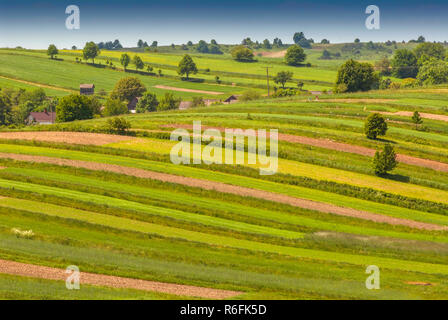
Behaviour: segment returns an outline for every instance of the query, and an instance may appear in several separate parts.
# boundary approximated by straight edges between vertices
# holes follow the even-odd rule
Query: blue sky
[[[141,1],[131,0],[42,0],[10,1],[0,0],[0,47],[9,47],[22,46],[28,48],[46,48],[50,42],[60,47],[82,46],[86,41],[106,41],[119,39],[124,46],[134,46],[139,38],[150,43],[156,39],[160,44],[183,43],[192,41],[216,39],[220,43],[236,43],[247,37],[260,41],[279,37],[286,43],[291,43],[293,32],[301,31],[318,41],[325,37],[332,42],[347,42],[359,38],[363,41],[408,40],[423,35],[429,40],[443,41],[448,39],[448,1],[385,0],[357,1],[322,1],[274,0],[226,1],[174,0],[170,1],[152,0]],[[65,25],[65,8],[71,4],[79,6],[81,14],[81,30],[66,30]],[[377,5],[381,11],[381,30],[367,30],[364,23],[367,16],[364,11],[368,5]]]

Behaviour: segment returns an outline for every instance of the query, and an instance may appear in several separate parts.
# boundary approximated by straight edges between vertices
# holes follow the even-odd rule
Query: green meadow
[[[118,80],[126,76],[137,76],[149,91],[160,97],[168,91],[185,101],[197,97],[223,99],[252,89],[263,95],[258,100],[169,111],[122,115],[132,126],[123,141],[94,145],[96,133],[103,133],[108,117],[48,125],[1,127],[0,133],[18,134],[14,139],[0,137],[0,259],[64,269],[71,264],[86,272],[242,292],[233,299],[448,299],[448,172],[443,169],[448,163],[448,121],[425,118],[418,127],[409,117],[392,113],[400,111],[414,111],[448,117],[448,87],[444,85],[414,89],[387,90],[348,94],[322,94],[317,101],[311,94],[275,99],[266,96],[266,67],[270,67],[271,76],[280,71],[293,71],[293,80],[286,85],[294,88],[302,80],[305,90],[332,90],[338,68],[350,55],[343,44],[317,45],[306,51],[308,66],[288,67],[281,58],[256,57],[257,62],[247,63],[233,61],[226,46],[223,55],[202,54],[164,46],[157,52],[139,52],[137,48],[118,51],[102,50],[94,65],[89,61],[76,62],[81,50],[62,50],[52,61],[43,50],[0,49],[0,87],[29,90],[41,87],[49,97],[59,98],[79,89],[80,83],[94,83],[97,94],[110,92]],[[273,175],[260,175],[259,164],[172,164],[169,154],[176,142],[169,139],[175,127],[190,128],[194,121],[201,121],[202,127],[278,130],[282,138],[278,143],[278,171]],[[65,282],[0,274],[0,299],[174,299],[197,298],[146,291],[83,285],[81,290],[66,291]],[[372,157],[355,151],[360,149],[381,150],[385,144],[392,144],[396,152],[415,161],[401,163],[386,176],[376,176],[372,166]],[[367,139],[364,130],[365,119],[374,111],[387,113],[388,133],[376,140]],[[123,52],[139,56],[154,69],[152,73],[136,73],[132,64],[126,73],[121,69],[119,58]],[[177,75],[177,66],[184,53],[190,53],[199,69],[190,82]],[[365,285],[369,265],[379,266],[381,290],[368,290]],[[386,50],[360,50],[357,59],[372,63],[392,53]],[[184,89],[220,92],[219,95],[155,88],[161,85]],[[343,54],[329,61],[320,59],[324,49]],[[81,143],[69,135],[73,130],[89,138]],[[247,159],[251,154],[247,141],[240,153]],[[32,132],[33,139],[20,136],[20,131]],[[55,139],[62,131],[65,135],[64,143]],[[171,183],[159,178],[161,174],[169,175]],[[116,69],[105,67],[106,61],[112,61]],[[335,142],[346,146],[341,149],[332,148]],[[209,141],[201,141],[201,151],[207,147]],[[230,151],[222,144],[219,152]],[[413,46],[398,44],[397,48]]]

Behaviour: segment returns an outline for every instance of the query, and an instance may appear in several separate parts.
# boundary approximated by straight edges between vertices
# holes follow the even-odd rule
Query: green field
[[[263,98],[252,102],[122,116],[131,123],[131,131],[125,141],[93,145],[78,144],[70,138],[70,131],[82,132],[95,142],[94,132],[101,132],[108,117],[47,126],[1,127],[1,132],[29,131],[35,134],[33,140],[0,138],[0,259],[64,269],[74,264],[84,272],[242,292],[233,299],[448,299],[448,171],[423,165],[429,160],[443,168],[448,164],[448,121],[424,118],[419,131],[409,117],[387,114],[389,131],[382,139],[370,140],[365,137],[364,121],[371,112],[417,111],[435,115],[448,116],[447,86],[431,88],[373,91],[363,93],[322,95],[318,101],[308,101],[307,95],[278,99]],[[154,88],[159,85],[188,89],[222,92],[219,96],[173,90],[175,96],[187,101],[196,96],[221,99],[251,89],[266,94],[265,66],[270,66],[273,73],[287,69],[295,74],[290,86],[304,80],[306,90],[327,90],[332,88],[338,68],[349,56],[343,44],[324,46],[318,45],[307,51],[310,67],[289,67],[279,58],[257,57],[257,62],[244,64],[231,59],[227,49],[223,55],[191,54],[200,69],[194,77],[201,82],[184,81],[177,75],[176,66],[184,51],[162,47],[158,53],[138,53],[145,62],[164,72],[162,77],[146,74],[137,75],[149,90],[159,96],[170,90]],[[259,174],[260,164],[224,165],[191,164],[175,166],[170,159],[170,151],[175,144],[169,137],[175,127],[192,125],[194,121],[201,121],[203,127],[255,129],[277,129],[283,136],[322,141],[321,146],[285,139],[279,141],[277,174],[264,176]],[[80,83],[94,83],[97,91],[110,92],[118,80],[134,73],[102,67],[107,59],[119,67],[120,51],[102,51],[95,65],[75,62],[81,51],[61,50],[57,60],[50,60],[42,50],[0,49],[0,88],[27,89],[42,87],[49,97],[61,97],[78,90]],[[85,285],[77,292],[66,290],[63,281],[0,274],[0,299],[183,299],[188,297],[146,291]],[[352,151],[358,148],[381,149],[386,142],[392,144],[396,152],[416,160],[414,164],[401,162],[387,177],[378,177],[373,173],[371,157]],[[381,272],[381,290],[368,290],[365,286],[368,265],[377,265]],[[373,62],[391,52],[363,50],[357,56],[358,60]],[[41,131],[50,131],[55,137],[63,130],[70,141],[41,140]],[[343,52],[341,58],[329,60],[319,59],[324,49]],[[346,150],[334,149],[324,141],[344,143]],[[30,237],[17,233],[16,229],[34,232]],[[250,154],[246,144],[241,152],[246,160]],[[224,83],[220,85],[213,82],[217,74]],[[202,142],[201,151],[208,143]]]

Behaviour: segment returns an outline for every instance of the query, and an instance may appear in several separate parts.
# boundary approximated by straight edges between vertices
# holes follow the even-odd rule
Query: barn
[[[51,112],[46,111],[42,112],[31,112],[27,119],[27,124],[32,125],[30,124],[35,124],[35,123],[43,125],[52,124],[55,122],[56,116],[56,112]]]
[[[83,95],[93,95],[94,93],[95,85],[93,84],[80,84],[80,94]]]

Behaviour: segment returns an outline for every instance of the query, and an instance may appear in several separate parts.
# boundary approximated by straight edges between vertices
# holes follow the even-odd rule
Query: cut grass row
[[[191,213],[165,208],[161,208],[130,201],[97,195],[51,187],[47,187],[42,185],[26,184],[16,181],[9,181],[1,179],[0,186],[4,188],[11,188],[29,192],[34,192],[42,194],[51,195],[70,198],[85,202],[127,210],[131,210],[144,213],[200,224],[207,226],[219,227],[240,232],[252,233],[260,235],[265,235],[290,239],[299,239],[303,236],[301,233],[285,230],[276,229],[235,221],[214,217]],[[8,206],[12,205],[13,200],[9,199],[3,199],[1,206]],[[18,200],[14,206],[18,206],[18,202],[23,202],[24,207],[26,203],[22,200]],[[29,205],[32,206],[37,204],[35,203]],[[49,210],[47,207],[45,210]]]
[[[287,160],[279,159],[278,165],[279,173],[288,174],[299,177],[305,177],[318,180],[323,180],[369,188],[386,192],[429,201],[440,202],[448,204],[448,192],[432,188],[428,188],[389,180],[385,184],[385,179],[369,175],[310,164]],[[173,146],[177,144],[177,142],[166,141],[154,139],[146,139],[142,140],[133,140],[115,143],[107,145],[108,147],[133,150],[138,151],[144,151],[169,155]],[[207,156],[202,156],[203,160],[207,160]],[[193,160],[193,152],[191,149],[191,157]],[[247,153],[243,156],[247,159]],[[223,156],[224,158],[224,151],[222,151]]]
[[[365,256],[307,249],[272,245],[265,243],[256,242],[193,232],[187,230],[148,224],[143,225],[133,225],[137,228],[144,228],[138,231],[144,231],[145,233],[158,234],[162,236],[183,239],[190,241],[194,241],[220,247],[225,246],[236,248],[277,254],[300,258],[314,259],[340,263],[345,263],[357,265],[365,265],[374,264],[386,269],[395,269],[404,271],[446,275],[448,274],[448,266],[440,264],[436,264],[413,261],[412,262],[381,257]],[[107,215],[100,215],[87,212],[78,212],[70,217],[66,210],[57,215],[64,215],[64,217],[79,220],[88,222],[107,226],[118,223],[119,229],[126,221],[128,225],[130,221],[112,219]],[[49,214],[47,210],[41,214]],[[4,248],[7,248],[7,243],[5,242]],[[34,211],[39,211],[39,209],[31,209]]]
[[[36,155],[42,155],[52,157],[58,157],[68,159],[89,161],[133,167],[147,170],[213,181],[288,195],[294,197],[332,204],[364,211],[425,222],[446,224],[445,217],[443,216],[426,213],[358,199],[301,187],[285,185],[268,181],[217,172],[212,172],[207,170],[152,161],[114,156],[73,151],[60,150],[48,148],[21,146],[19,150],[15,147],[10,145],[0,145],[0,151],[5,152]]]
[[[136,234],[108,234],[112,230],[98,229],[97,225],[80,224],[75,220],[65,220],[41,217],[37,214],[30,215],[28,219],[19,219],[16,213],[10,212],[0,216],[0,226],[28,228],[31,224],[41,240],[43,236],[48,242],[50,234],[59,235],[60,241],[54,244],[38,241],[25,240],[2,236],[2,247],[0,255],[4,258],[13,258],[36,264],[41,264],[64,268],[69,264],[77,264],[85,271],[168,282],[184,283],[237,290],[249,291],[254,287],[258,293],[247,294],[247,298],[251,297],[266,298],[279,296],[294,298],[308,296],[342,298],[376,298],[364,296],[368,290],[349,290],[343,283],[348,283],[354,289],[365,283],[364,267],[344,264],[342,268],[329,262],[302,259],[298,261],[279,256],[265,256],[243,251],[239,254],[223,247],[211,250],[191,243],[174,242],[153,238],[141,238]],[[404,279],[437,283],[441,281],[437,276],[416,273],[408,274],[402,271],[387,270],[382,273],[383,284],[400,291],[429,297],[443,294],[443,283],[423,291],[403,283]],[[141,257],[143,248],[147,248],[147,254],[156,255],[157,260],[126,255],[121,247],[132,248],[137,255]],[[220,269],[204,267],[217,264],[222,265]],[[171,259],[175,260],[161,262],[158,258]],[[332,291],[336,287],[340,287],[340,291]],[[305,285],[305,283],[316,285],[316,287]],[[273,276],[260,274],[261,271]],[[201,264],[195,267],[190,263]],[[235,284],[230,287],[224,283]],[[174,262],[180,259],[185,262]],[[305,278],[312,279],[304,282]],[[98,241],[104,242],[102,246]]]
[[[199,208],[208,210],[215,213],[224,212],[229,216],[233,216],[233,220],[238,220],[238,216],[245,216],[256,224],[260,220],[267,222],[271,221],[282,224],[284,228],[288,229],[288,225],[301,226],[318,230],[322,230],[372,236],[379,236],[392,237],[404,239],[429,240],[445,242],[445,237],[430,236],[426,234],[407,233],[363,227],[353,226],[342,223],[327,222],[296,215],[281,212],[246,206],[237,203],[195,196],[190,193],[174,192],[166,189],[154,188],[145,188],[133,185],[93,179],[72,175],[51,172],[26,169],[17,169],[9,168],[2,171],[20,175],[24,175],[29,178],[36,177],[51,181],[62,181],[75,184],[67,187],[73,190],[76,185],[91,188],[98,188],[107,192],[115,192],[119,194],[125,192],[131,194],[135,194],[149,199],[165,201],[177,204],[180,207],[184,206],[187,211],[190,208]],[[4,201],[4,206],[8,206],[8,203],[13,200]],[[299,234],[292,234],[291,236],[299,237]],[[279,233],[278,236],[284,236]],[[16,209],[21,209],[15,206]]]

